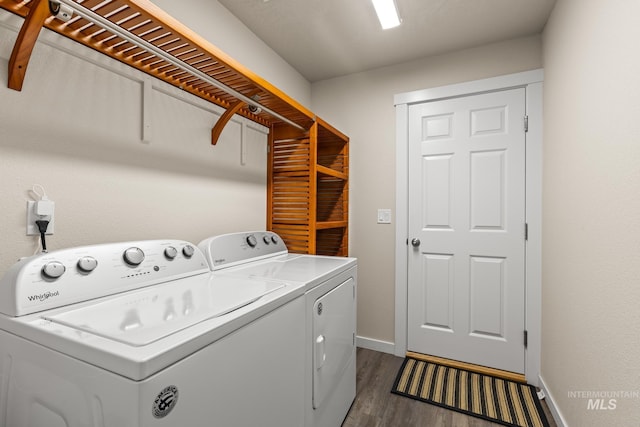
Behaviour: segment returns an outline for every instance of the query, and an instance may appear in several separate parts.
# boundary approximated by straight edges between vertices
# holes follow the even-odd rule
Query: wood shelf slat
[[[316,225],[316,229],[321,229],[340,228],[344,228],[348,226],[348,221],[326,221],[324,222],[317,222]]]
[[[348,176],[342,172],[336,171],[327,167],[321,165],[317,165],[317,172],[325,175],[334,177],[339,179],[346,180],[348,179]]]

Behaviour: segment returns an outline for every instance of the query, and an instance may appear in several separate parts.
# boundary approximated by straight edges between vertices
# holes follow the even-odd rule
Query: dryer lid
[[[228,271],[230,274],[243,275],[247,277],[268,279],[289,282],[297,282],[301,283],[312,284],[319,280],[325,280],[338,272],[356,264],[356,258],[295,254],[289,254],[258,262],[251,263]]]

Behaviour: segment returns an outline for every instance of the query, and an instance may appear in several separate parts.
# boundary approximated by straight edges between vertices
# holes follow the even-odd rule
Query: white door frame
[[[526,113],[528,117],[528,130],[526,136],[526,221],[528,225],[528,237],[525,250],[525,327],[528,333],[528,343],[525,353],[525,377],[529,383],[538,386],[539,382],[541,342],[541,244],[542,196],[542,156],[543,126],[542,119],[543,69],[529,71],[463,83],[404,93],[395,95],[394,102],[396,109],[396,236],[395,259],[395,355],[403,357],[407,350],[408,230],[408,115],[409,105],[500,90],[523,87],[526,91]]]

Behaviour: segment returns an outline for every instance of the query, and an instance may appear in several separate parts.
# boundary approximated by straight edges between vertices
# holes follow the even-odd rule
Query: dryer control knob
[[[268,245],[271,244],[271,238],[270,240],[269,236],[265,235],[263,238],[264,243]]]
[[[84,256],[78,260],[77,265],[78,268],[81,272],[88,273],[92,271],[96,268],[98,263],[96,259],[90,256]]]
[[[249,246],[253,248],[254,247],[257,245],[257,240],[255,236],[254,235],[250,235],[246,237],[246,241]]]
[[[182,250],[183,254],[186,258],[190,258],[194,255],[195,251],[194,247],[190,245],[186,245]]]
[[[177,249],[175,247],[171,246],[170,246],[165,249],[164,254],[167,259],[171,260],[175,259],[178,253]]]
[[[65,266],[61,262],[57,261],[51,261],[43,266],[42,271],[42,275],[46,278],[52,279],[56,279],[62,276],[66,270]]]
[[[131,266],[136,266],[142,263],[145,258],[145,255],[141,248],[136,247],[132,247],[125,250],[123,257],[124,261]]]
[[[271,237],[271,241],[275,244],[279,243],[278,242],[278,237],[277,239],[276,235],[272,235]]]

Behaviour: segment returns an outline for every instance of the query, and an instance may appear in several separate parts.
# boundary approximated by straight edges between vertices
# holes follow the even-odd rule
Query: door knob
[[[420,239],[416,238],[414,238],[411,240],[411,244],[415,247],[421,246],[420,245]]]

